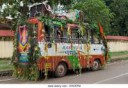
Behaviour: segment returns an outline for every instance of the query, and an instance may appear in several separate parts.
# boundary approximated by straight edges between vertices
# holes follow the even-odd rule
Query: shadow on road
[[[89,69],[82,69],[80,73],[78,70],[74,71],[72,70],[68,70],[67,74],[63,77],[71,76],[75,76],[81,74],[90,73],[95,72]],[[48,79],[60,79],[56,77],[55,76],[53,72],[49,72],[47,78]],[[42,73],[39,78],[39,81],[45,80],[46,78],[44,74],[45,73]],[[61,76],[60,78],[62,78]]]

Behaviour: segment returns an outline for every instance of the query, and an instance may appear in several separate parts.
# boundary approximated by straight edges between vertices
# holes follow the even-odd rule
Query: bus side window
[[[69,42],[69,38],[67,34],[67,30],[65,28],[63,31],[63,35],[62,39],[64,40],[61,40],[65,43],[68,43]]]
[[[54,31],[55,39],[54,37],[55,41],[55,42],[59,42],[59,43],[63,41],[63,31],[60,30],[60,27],[55,27],[55,31],[54,29],[55,33]]]
[[[74,43],[78,43],[79,33],[78,35],[77,29],[72,29],[71,36],[71,42]]]
[[[91,31],[90,35],[91,33],[90,37],[91,39],[91,43],[94,44],[100,44],[101,42],[99,38],[99,35],[97,35],[95,30],[91,30],[90,33]]]
[[[77,31],[78,39],[78,43],[83,43],[83,37],[80,31]]]
[[[58,30],[57,31],[57,38],[58,42],[62,42],[63,39],[62,38],[63,36],[62,31]]]
[[[82,33],[79,31],[77,31],[78,39],[78,43],[87,43],[87,37],[88,35],[86,31],[85,30],[82,36]]]
[[[87,33],[84,33],[83,38],[83,42],[82,40],[83,43],[87,43]]]
[[[45,38],[46,42],[50,42],[50,38],[51,40],[50,35],[50,29],[47,25],[43,25],[45,26]]]

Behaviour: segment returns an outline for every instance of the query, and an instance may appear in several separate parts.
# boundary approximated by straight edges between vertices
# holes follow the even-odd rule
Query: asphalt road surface
[[[13,77],[0,77],[0,84],[128,84],[128,62],[126,59],[125,61],[121,61],[115,62],[108,64],[107,65],[105,69],[104,70],[94,71],[83,71],[82,74],[80,74],[78,75],[72,72],[68,72],[68,73],[65,77],[59,78],[50,77],[46,80],[36,81],[38,82],[32,81],[25,81],[17,79]]]

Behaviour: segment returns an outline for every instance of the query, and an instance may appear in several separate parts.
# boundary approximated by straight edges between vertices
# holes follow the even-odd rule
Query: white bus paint
[[[72,50],[71,48],[71,44],[69,43],[57,43],[57,47],[56,46],[54,43],[51,43],[51,47],[49,49],[48,47],[48,52],[47,53],[43,50],[45,50],[45,44],[47,43],[43,42],[39,42],[38,44],[39,44],[41,55],[44,56],[48,55],[49,56],[64,56],[69,55],[74,53],[74,55],[76,51],[76,54],[78,50],[82,52],[84,53],[82,54],[88,55],[88,52],[90,55],[103,55],[104,51],[104,47],[103,44],[90,44],[89,47],[90,47],[89,52],[87,51],[87,44],[72,44]],[[57,52],[56,49],[56,47],[57,48]]]

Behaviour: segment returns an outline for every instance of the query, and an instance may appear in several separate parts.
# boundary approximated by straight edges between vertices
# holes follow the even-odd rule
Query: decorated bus
[[[77,10],[71,11],[66,12],[68,11],[62,9],[63,6],[59,4],[56,11],[52,11],[49,5],[42,3],[36,3],[36,4],[29,6],[30,14],[30,16],[28,20],[26,20],[26,23],[18,26],[18,30],[16,31],[15,40],[15,57],[13,61],[15,70],[14,71],[14,75],[19,78],[29,80],[37,80],[43,75],[47,78],[49,72],[53,72],[56,77],[61,77],[65,76],[68,70],[78,71],[78,73],[81,73],[81,70],[84,69],[88,68],[95,71],[98,70],[102,69],[106,63],[108,57],[107,56],[107,47],[104,35],[102,26],[99,24],[100,31],[99,31],[101,35],[99,40],[96,36],[91,34],[91,32],[87,27],[88,24],[83,22],[83,15],[82,11]],[[36,8],[41,8],[39,7],[43,7],[43,9],[40,9],[43,13],[38,13],[36,10],[40,10]],[[36,11],[38,14],[36,17]]]

